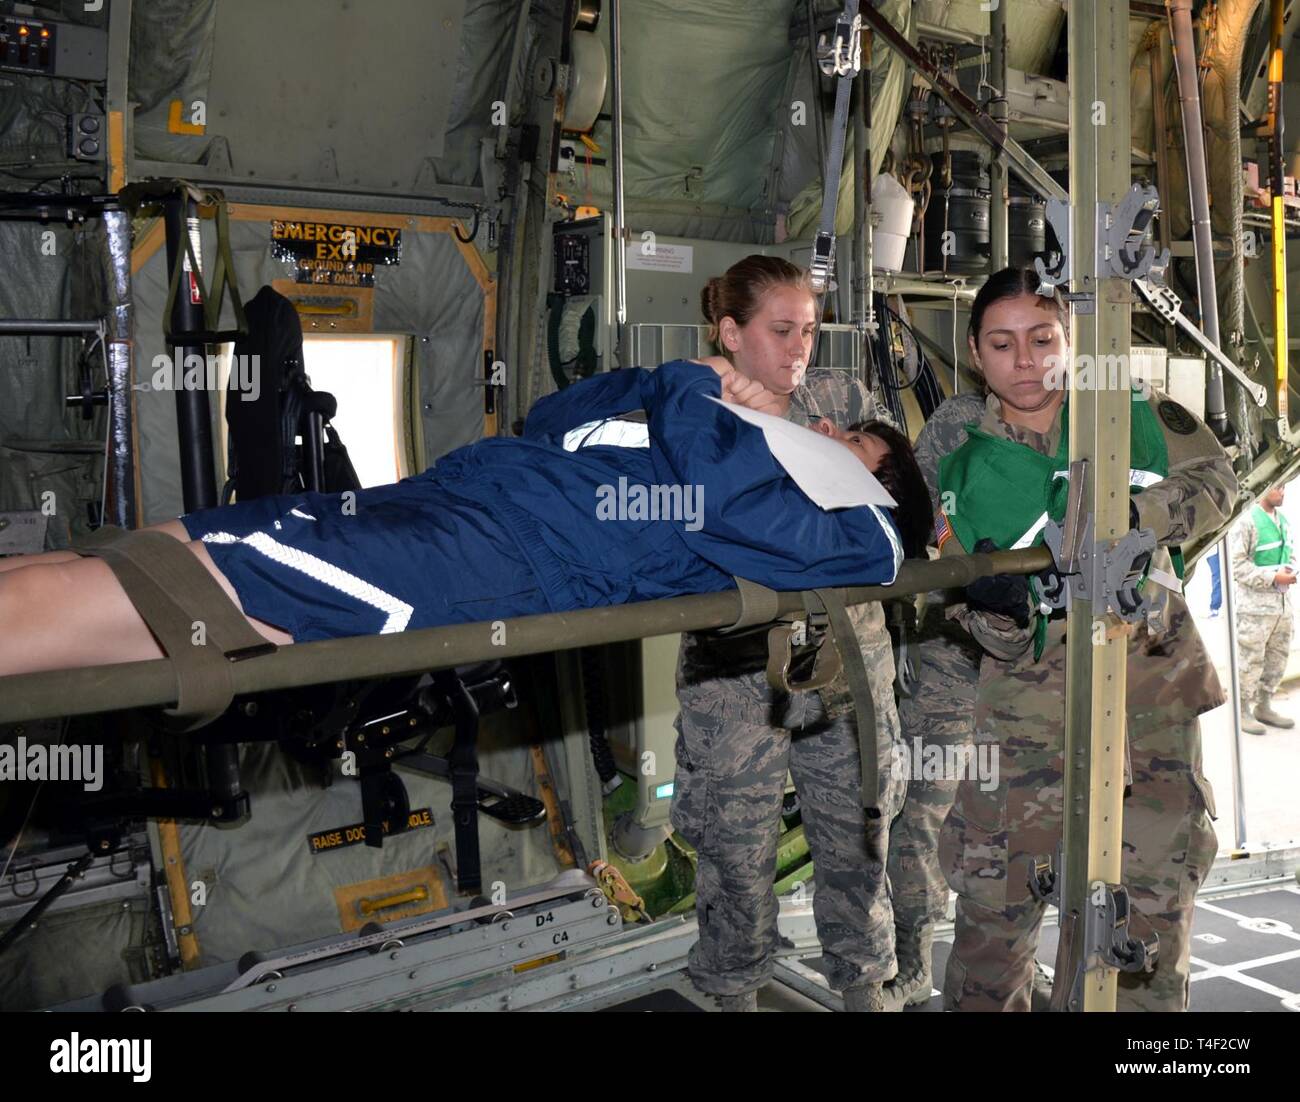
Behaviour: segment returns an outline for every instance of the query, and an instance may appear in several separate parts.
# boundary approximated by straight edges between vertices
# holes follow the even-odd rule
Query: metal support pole
[[[1171,246],[1171,236],[1167,206],[1171,192],[1171,174],[1168,151],[1169,137],[1166,110],[1166,77],[1163,65],[1164,35],[1156,35],[1150,54],[1153,106],[1154,141],[1157,171],[1157,188],[1161,197],[1162,207],[1158,221],[1159,233],[1159,246],[1162,252]],[[1177,330],[1173,324],[1165,321],[1166,346],[1171,353],[1177,352]]]
[[[173,379],[177,381],[176,399],[183,502],[186,513],[219,504],[208,391],[206,387],[206,347],[202,344],[173,346]],[[186,236],[191,240],[196,264],[201,268],[200,227],[196,201],[185,191],[177,190],[163,202],[168,272],[173,272],[178,263],[183,265],[170,320],[172,333],[201,332],[204,328],[203,306],[191,275],[185,248]],[[242,795],[237,744],[213,743],[204,747],[208,787],[215,801],[222,804],[237,800]],[[186,386],[187,368],[196,361],[199,365],[197,386]]]
[[[854,82],[853,90],[854,150],[854,210],[851,319],[856,349],[856,361],[862,371],[862,379],[870,387],[873,381],[866,376],[868,327],[874,324],[874,317],[869,317],[869,291],[873,249],[869,190],[870,158],[867,117],[869,113],[870,89],[869,70],[865,70]],[[864,55],[870,48],[864,42]]]
[[[615,297],[616,342],[620,367],[627,352],[625,346],[625,331],[627,318],[626,263],[626,234],[624,192],[622,86],[621,51],[621,0],[610,0],[611,97],[612,171],[614,197]]]
[[[990,166],[991,200],[990,245],[990,273],[996,273],[1009,265],[1008,161],[1005,153],[995,149]],[[1003,2],[996,5],[990,15],[992,80],[996,85],[996,94],[989,104],[989,112],[1005,139],[1008,134],[1009,105],[1007,98],[1008,73],[1007,54],[1007,10],[1010,4]]]
[[[1192,0],[1169,0],[1169,12],[1175,64],[1180,96],[1197,268],[1198,297],[1201,314],[1201,330],[1216,347],[1222,347],[1219,323],[1217,286],[1213,248],[1208,177],[1195,45],[1192,23]],[[1206,422],[1221,436],[1227,429],[1222,368],[1211,359],[1208,365],[1206,404]]]
[[[825,117],[821,106],[820,89],[820,69],[817,56],[818,39],[815,23],[815,0],[805,0],[805,9],[809,46],[810,88],[810,102],[808,106],[814,118],[817,153],[818,179],[823,190],[825,186],[825,167],[827,160],[827,147]]]
[[[1284,56],[1283,38],[1286,19],[1285,0],[1272,0],[1270,15],[1270,61],[1269,65],[1270,135],[1269,145],[1274,302],[1276,397],[1279,434],[1284,441],[1290,437],[1289,396],[1289,341],[1287,236],[1285,194]]]
[[[1240,659],[1237,638],[1235,583],[1231,565],[1230,539],[1226,536],[1218,544],[1221,580],[1228,631],[1230,681],[1230,701],[1232,708],[1232,740],[1230,746],[1231,772],[1233,795],[1235,848],[1239,851],[1244,850],[1246,838],[1246,811],[1243,774],[1241,769],[1242,751]]]
[[[134,313],[131,276],[131,219],[128,211],[106,210],[101,218],[106,239],[103,253],[107,302],[107,328],[105,347],[109,394],[108,437],[105,477],[105,522],[124,528],[135,528],[140,521],[141,485],[135,424],[136,394],[133,383]]]
[[[878,328],[874,305],[874,233],[872,195],[873,177],[872,56],[874,48],[874,35],[868,30],[864,32],[863,68],[856,82],[860,90],[859,111],[855,117],[855,149],[859,151],[858,162],[864,177],[864,204],[860,223],[863,237],[861,254],[857,256],[857,269],[861,285],[859,290],[863,330],[860,342],[860,363],[865,365],[868,335],[874,335]]]
[[[173,346],[173,380],[179,380],[176,393],[183,503],[186,512],[217,506],[218,498],[208,393],[203,384],[206,378],[206,348],[202,345]],[[203,305],[192,292],[184,244],[187,235],[194,243],[194,255],[201,265],[197,204],[185,192],[177,191],[164,201],[168,272],[174,271],[177,263],[185,264],[170,318],[171,330],[176,333],[197,332],[204,328]],[[194,356],[204,365],[199,372],[199,386],[184,386],[187,366],[195,363]]]
[[[1063,885],[1060,906],[1063,939],[1073,946],[1062,983],[1080,966],[1085,970],[1081,1002],[1071,1010],[1114,1011],[1118,973],[1095,957],[1086,938],[1090,899],[1095,883],[1120,884],[1126,687],[1127,629],[1092,600],[1075,598],[1068,609],[1064,756]],[[1129,0],[1094,0],[1094,4],[1072,6],[1068,32],[1071,110],[1072,292],[1093,297],[1090,310],[1076,307],[1073,318],[1074,363],[1117,362],[1101,356],[1119,356],[1127,364],[1131,349],[1132,289],[1124,279],[1109,275],[1098,242],[1098,203],[1118,204],[1130,188]],[[1070,462],[1088,464],[1083,493],[1084,510],[1092,515],[1096,540],[1118,540],[1129,528],[1128,487],[1131,396],[1127,390],[1075,387],[1069,402]],[[1105,104],[1105,124],[1099,126],[1094,107]]]
[[[101,322],[94,320],[83,321],[69,320],[16,319],[0,319],[0,335],[25,336],[60,336],[93,335],[100,331]]]

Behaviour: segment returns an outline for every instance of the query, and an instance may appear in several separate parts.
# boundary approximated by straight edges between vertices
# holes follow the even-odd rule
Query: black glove
[[[969,608],[989,612],[1009,618],[1021,629],[1029,627],[1031,616],[1029,582],[1028,577],[1023,575],[999,574],[977,579],[966,587],[966,600]],[[999,550],[992,540],[985,538],[975,546],[975,553],[987,553]]]

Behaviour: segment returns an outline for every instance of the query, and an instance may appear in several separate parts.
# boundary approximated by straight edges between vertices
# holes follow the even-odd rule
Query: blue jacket
[[[773,458],[760,431],[708,399],[722,394],[719,379],[709,367],[680,360],[652,371],[628,370],[595,377],[539,401],[528,418],[524,439],[493,437],[457,450],[420,475],[350,495],[308,493],[267,497],[185,516],[190,537],[201,539],[239,596],[246,613],[287,630],[299,641],[471,622],[725,590],[738,575],[780,590],[892,582],[901,558],[897,536],[884,512],[864,507],[827,512],[810,502]],[[631,411],[645,411],[646,425],[619,423],[593,435],[592,425]],[[616,433],[621,445],[599,442]]]
[[[625,549],[654,549],[655,563],[663,573],[653,580],[680,593],[729,588],[737,575],[779,590],[892,582],[902,559],[901,544],[887,512],[867,507],[825,511],[808,498],[773,457],[761,431],[707,398],[721,398],[721,381],[711,367],[677,360],[653,370],[629,369],[596,376],[536,402],[525,424],[525,439],[559,448],[566,434],[588,423],[642,409],[647,414],[649,447],[588,446],[567,454],[578,462],[555,466],[572,476],[570,501],[592,500],[591,479],[602,478],[606,484],[621,475],[641,484],[692,487],[703,499],[703,525],[624,521],[596,525],[585,537],[630,567],[638,565]],[[626,578],[634,590],[652,579]]]

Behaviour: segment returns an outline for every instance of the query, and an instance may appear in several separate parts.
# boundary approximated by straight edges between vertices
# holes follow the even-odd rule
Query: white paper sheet
[[[796,425],[784,419],[711,398],[741,419],[761,429],[774,457],[812,501],[825,510],[870,505],[897,508],[897,503],[870,471],[844,444],[811,429]]]

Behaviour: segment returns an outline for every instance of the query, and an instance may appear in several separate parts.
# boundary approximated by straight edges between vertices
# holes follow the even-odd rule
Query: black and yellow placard
[[[310,853],[314,855],[358,844],[365,843],[365,827],[362,822],[309,834],[307,839]],[[434,826],[434,820],[431,809],[425,808],[411,811],[407,819],[405,831]],[[392,825],[387,819],[382,824],[383,832],[386,837],[394,833]]]
[[[394,227],[306,221],[288,221],[274,220],[271,224],[272,252],[277,259],[294,261],[297,283],[337,286],[369,287],[374,285],[375,266],[398,265],[401,257],[401,230]]]

